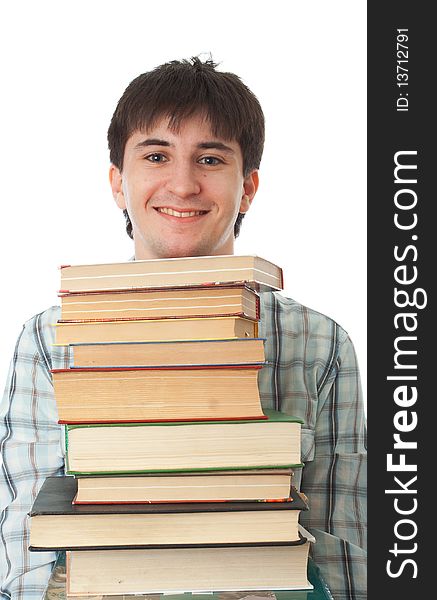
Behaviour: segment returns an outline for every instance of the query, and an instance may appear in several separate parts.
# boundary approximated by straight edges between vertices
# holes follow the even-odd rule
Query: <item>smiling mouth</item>
[[[208,213],[210,211],[185,211],[181,212],[170,208],[164,207],[159,207],[154,209],[160,213],[166,214],[173,217],[184,218],[196,216],[200,216]]]

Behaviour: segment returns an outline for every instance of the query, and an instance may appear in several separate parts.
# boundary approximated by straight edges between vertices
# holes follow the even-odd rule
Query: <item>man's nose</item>
[[[179,197],[184,198],[199,194],[201,186],[196,172],[195,165],[179,164],[174,166],[168,178],[166,187],[169,192]]]

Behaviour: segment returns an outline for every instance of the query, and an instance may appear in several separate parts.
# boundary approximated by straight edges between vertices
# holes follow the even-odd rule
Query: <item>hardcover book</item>
[[[258,337],[258,322],[241,317],[215,317],[207,318],[194,318],[131,320],[80,322],[59,322],[55,324],[56,345],[67,345],[77,343],[116,342],[171,341],[206,339],[217,339],[254,338]]]
[[[77,494],[73,502],[77,504],[102,503],[171,502],[255,501],[268,500],[285,500],[289,497],[293,474],[292,469],[278,470],[265,470],[216,471],[212,474],[207,472],[201,473],[170,473],[155,475],[138,475],[109,477],[103,476],[77,478]]]
[[[149,319],[190,317],[241,316],[255,320],[259,320],[259,298],[258,293],[243,285],[234,286],[186,287],[160,290],[146,289],[134,291],[102,292],[61,294],[61,321],[73,321]]]
[[[264,338],[237,338],[235,339],[201,340],[182,340],[178,342],[145,342],[133,343],[129,342],[84,344],[73,344],[69,346],[70,368],[88,368],[153,366],[157,367],[166,366],[222,365],[239,364],[261,364],[265,363],[264,344]]]
[[[228,366],[211,366],[167,367],[155,368],[151,367],[96,369],[56,369],[51,371],[60,423],[87,423],[182,420],[187,421],[199,420],[264,419],[257,382],[260,365],[232,365]]]
[[[168,593],[180,591],[189,591],[193,593],[202,593],[221,590],[234,591],[246,590],[293,589],[307,589],[312,587],[307,578],[307,563],[310,540],[304,536],[297,545],[196,548],[177,548],[144,550],[72,551],[67,552],[67,592],[74,595],[87,594]]]
[[[78,505],[72,503],[77,491],[76,479],[72,477],[48,477],[43,484],[30,511],[30,550],[128,548],[198,546],[287,543],[299,541],[298,522],[300,511],[308,509],[306,498],[292,487],[289,500],[285,502],[251,502],[185,503]]]
[[[196,471],[273,468],[291,468],[301,465],[301,420],[277,411],[265,410],[267,420],[231,421],[211,421],[113,424],[66,425],[66,473],[79,475],[92,474],[118,474],[178,471]]]
[[[173,593],[137,594],[125,594],[109,595],[100,593],[88,596],[89,600],[334,600],[332,595],[316,563],[308,556],[307,567],[307,579],[312,588],[307,590],[277,590],[274,585],[268,590],[256,590],[222,591],[203,593],[183,593],[179,590]],[[55,566],[52,572],[43,600],[77,600],[82,599],[84,595],[69,594],[67,599],[66,591],[67,583],[65,552],[60,552]],[[94,570],[97,575],[99,564],[94,564]]]
[[[179,258],[139,260],[120,263],[65,266],[61,267],[61,293],[97,291],[108,291],[130,289],[223,284],[230,283],[244,283],[254,289],[261,291],[278,290],[283,288],[283,280],[282,269],[261,257],[255,256],[222,255],[218,256],[189,257]]]

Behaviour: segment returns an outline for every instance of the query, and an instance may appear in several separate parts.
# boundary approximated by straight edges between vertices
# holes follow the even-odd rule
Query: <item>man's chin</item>
[[[170,249],[162,253],[160,253],[159,258],[177,258],[190,257],[203,256],[207,256],[212,254],[210,250],[205,249],[193,248],[180,248],[171,250]]]
[[[184,239],[157,237],[142,238],[139,236],[138,243],[135,243],[135,253],[137,260],[154,258],[159,259],[219,255],[233,254],[233,237],[230,242],[217,241],[204,236],[200,236],[196,239],[189,239],[184,235]]]
[[[176,245],[158,244],[155,247],[148,249],[144,252],[142,248],[136,249],[135,253],[138,260],[150,258],[162,259],[171,258],[177,258],[201,256],[207,256],[212,254],[211,247],[207,245],[180,244]]]

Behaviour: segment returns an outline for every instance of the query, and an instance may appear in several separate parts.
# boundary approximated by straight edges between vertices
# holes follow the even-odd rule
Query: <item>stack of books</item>
[[[308,509],[306,498],[292,486],[293,469],[300,466],[301,420],[262,408],[256,378],[264,363],[263,339],[258,338],[259,291],[282,289],[282,269],[258,257],[225,256],[139,261],[126,263],[61,267],[62,313],[56,328],[56,343],[70,346],[71,368],[52,371],[60,422],[66,426],[66,476],[47,478],[31,510],[31,550],[67,549],[67,592],[72,595],[196,592],[231,590],[311,589],[307,576],[308,547],[314,539],[299,525],[299,511]]]

